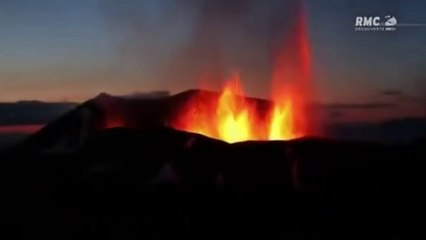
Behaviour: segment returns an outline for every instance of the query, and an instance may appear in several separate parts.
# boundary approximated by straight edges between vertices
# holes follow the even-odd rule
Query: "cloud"
[[[396,108],[399,106],[395,103],[388,103],[375,102],[371,103],[339,103],[327,104],[323,106],[331,110],[368,110],[389,109]]]
[[[379,94],[385,96],[401,96],[403,95],[403,91],[395,89],[385,89],[387,90],[380,91]]]
[[[122,96],[118,96],[121,97],[131,99],[150,99],[154,98],[154,99],[158,98],[162,98],[170,96],[170,92],[166,90],[158,90],[160,91],[142,92],[136,92],[126,95]]]

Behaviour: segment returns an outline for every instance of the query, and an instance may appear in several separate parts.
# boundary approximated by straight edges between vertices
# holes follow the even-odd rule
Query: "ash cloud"
[[[165,90],[156,90],[158,91],[144,92],[133,92],[133,93],[122,96],[118,96],[120,97],[130,99],[156,99],[169,97],[171,95],[169,91]]]
[[[255,0],[180,0],[158,1],[138,1],[134,0],[120,1],[107,0],[101,2],[101,9],[111,30],[118,38],[120,43],[118,68],[138,71],[155,86],[162,89],[166,86],[174,90],[197,86],[200,76],[207,74],[207,78],[221,79],[237,67],[241,71],[244,84],[249,92],[265,92],[269,87],[269,83],[264,81],[269,77],[273,56],[287,34],[291,34],[289,30],[301,8],[301,1],[291,0],[276,1],[272,0],[259,1]]]

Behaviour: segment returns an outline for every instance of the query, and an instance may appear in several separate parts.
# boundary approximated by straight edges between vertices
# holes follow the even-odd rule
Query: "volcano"
[[[424,172],[426,142],[417,142],[406,145],[386,145],[364,142],[355,142],[303,137],[289,140],[229,142],[199,134],[175,129],[168,126],[174,119],[179,108],[195,97],[219,99],[221,94],[205,91],[192,90],[171,96],[152,99],[121,98],[103,94],[78,106],[30,137],[26,141],[1,155],[1,187],[2,191],[0,225],[4,234],[20,232],[19,239],[39,236],[45,239],[57,239],[64,236],[68,239],[141,239],[216,239],[223,236],[300,239],[357,239],[367,234],[385,239],[423,236],[423,226],[417,219],[426,213],[423,189],[426,183]],[[270,107],[272,103],[265,100],[246,98],[260,106]]]
[[[31,146],[35,149],[44,149],[47,151],[60,151],[76,149],[84,143],[86,139],[90,134],[99,130],[120,127],[125,127],[139,129],[151,129],[161,127],[171,127],[180,130],[192,132],[191,129],[186,129],[182,126],[178,124],[179,116],[184,116],[184,112],[188,105],[195,102],[200,103],[216,103],[220,98],[221,94],[217,92],[201,90],[189,90],[170,96],[165,96],[158,98],[130,98],[114,96],[103,93],[81,104],[63,116],[54,120],[39,131],[28,138],[25,144]],[[271,101],[255,98],[244,97],[244,101],[257,106],[260,111],[263,109],[269,109],[273,106]]]
[[[263,82],[270,82],[271,88],[270,92],[271,106],[267,108],[259,108],[255,102],[246,101],[238,70],[234,70],[228,78],[219,98],[216,100],[196,98],[189,102],[178,116],[172,126],[178,129],[198,133],[229,142],[235,142],[251,140],[287,140],[312,135],[317,128],[313,115],[309,110],[308,105],[313,99],[311,65],[311,53],[307,30],[305,14],[301,7],[294,23],[290,29],[291,34],[283,41],[274,53],[273,66],[271,70],[271,79]]]
[[[69,117],[74,125],[63,131],[71,131],[69,135],[74,135],[73,139],[60,139],[58,135],[55,141],[46,144],[64,144],[73,147],[81,143],[91,129],[100,129],[118,127],[148,128],[166,126],[189,132],[197,133],[231,143],[246,141],[288,140],[313,135],[317,127],[317,123],[308,107],[313,97],[311,66],[311,53],[306,24],[306,17],[302,7],[296,12],[296,18],[288,30],[291,34],[281,41],[279,45],[272,54],[273,58],[273,63],[270,70],[270,79],[264,79],[271,85],[269,100],[263,100],[250,98],[244,93],[238,68],[231,72],[222,91],[217,93],[197,90],[189,91],[169,97],[158,99],[138,99],[115,98],[106,94],[102,94],[78,108],[79,113]],[[51,130],[41,130],[42,134],[54,134],[61,131],[53,130],[56,124],[50,124]],[[33,136],[29,141],[43,142],[39,140],[33,141],[38,136]],[[213,79],[218,82],[224,79]],[[211,74],[207,70],[206,75]]]
[[[426,144],[419,142],[415,144],[392,146],[368,143],[306,138],[284,141],[253,141],[230,143],[198,134],[168,128],[151,119],[152,127],[127,127],[93,128],[78,137],[80,120],[95,126],[110,123],[96,118],[85,118],[81,111],[92,108],[92,116],[104,116],[94,104],[98,99],[84,104],[31,137],[27,141],[1,156],[1,187],[2,191],[0,225],[4,234],[20,232],[19,238],[42,236],[46,239],[56,239],[61,236],[70,239],[141,239],[216,239],[222,236],[302,239],[356,239],[367,234],[387,239],[399,237],[417,237],[424,233],[422,224],[417,219],[426,213],[424,189],[426,179],[423,172]],[[112,102],[131,108],[132,104],[122,99],[107,99]],[[63,145],[66,139],[80,139],[77,145]],[[160,117],[168,114],[155,107]],[[165,98],[157,102],[167,106]],[[187,93],[173,98],[185,97]]]

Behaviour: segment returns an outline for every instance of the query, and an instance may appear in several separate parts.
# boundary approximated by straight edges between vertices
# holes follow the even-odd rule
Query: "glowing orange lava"
[[[307,103],[310,97],[311,77],[310,52],[305,23],[305,16],[301,13],[295,24],[290,38],[285,41],[280,51],[276,56],[274,69],[272,73],[271,88],[271,102],[268,107],[258,106],[258,101],[246,97],[240,85],[240,78],[238,72],[234,72],[218,98],[205,98],[199,97],[192,99],[178,117],[178,124],[174,124],[175,128],[200,134],[230,142],[235,142],[251,140],[286,140],[305,136],[311,132],[308,123],[309,115],[307,109]]]
[[[218,121],[219,120],[217,124],[219,137],[222,139],[225,139],[229,141],[240,141],[248,139],[252,137],[253,133],[251,127],[250,110],[251,112],[250,106],[245,103],[243,98],[238,99],[238,95],[243,96],[243,92],[239,85],[239,76],[235,74],[228,85],[224,90],[218,101],[218,105],[216,111]]]
[[[296,124],[298,111],[292,106],[295,106],[294,99],[287,98],[268,106],[268,110],[264,113],[258,107],[255,100],[244,97],[244,93],[240,85],[239,73],[234,73],[228,81],[222,92],[218,98],[211,97],[207,99],[201,97],[197,97],[190,101],[185,110],[181,112],[180,121],[174,127],[179,129],[202,134],[211,137],[223,140],[231,143],[250,140],[285,140],[303,136],[305,132],[301,129],[296,129]]]

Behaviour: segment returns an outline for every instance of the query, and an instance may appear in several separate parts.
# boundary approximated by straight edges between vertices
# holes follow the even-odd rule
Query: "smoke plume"
[[[189,88],[199,87],[216,88],[220,86],[219,80],[228,75],[230,71],[237,69],[241,71],[241,75],[248,94],[263,97],[267,96],[270,85],[269,81],[275,54],[286,36],[291,34],[291,27],[297,19],[296,15],[301,6],[300,1],[292,0],[267,0],[263,1],[253,0],[188,0],[142,1],[133,0],[121,1],[107,0],[101,2],[101,9],[111,30],[117,38],[120,47],[118,52],[119,56],[117,64],[123,71],[131,71],[139,75],[142,81],[149,81],[148,85],[175,91],[180,91]]]

